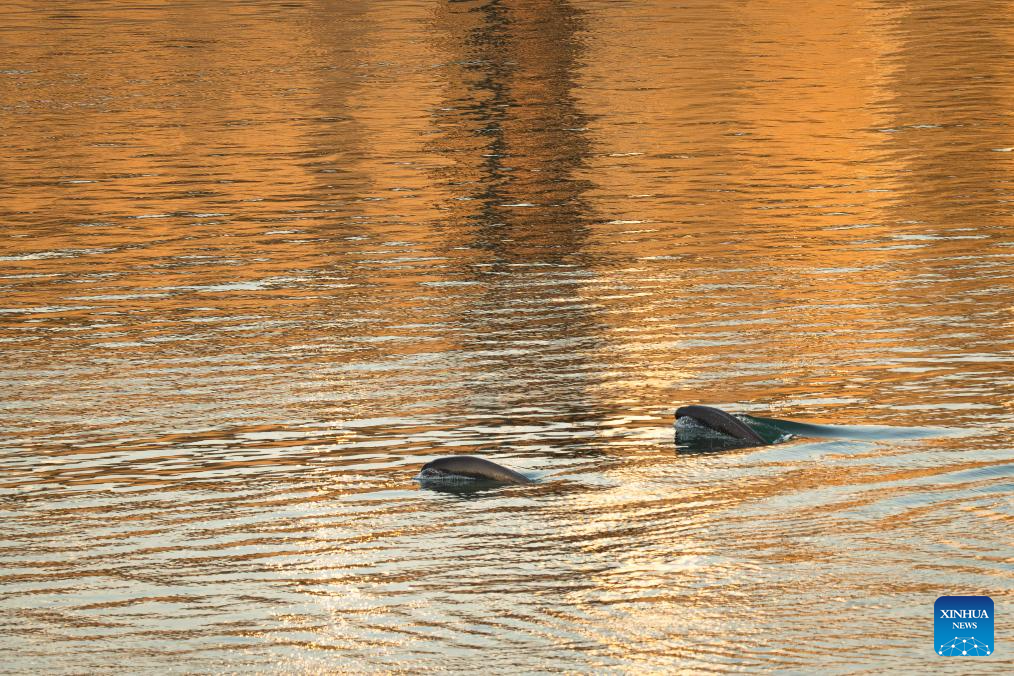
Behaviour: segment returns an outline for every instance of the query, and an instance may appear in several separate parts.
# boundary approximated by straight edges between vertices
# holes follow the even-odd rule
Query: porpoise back
[[[533,483],[531,479],[515,471],[488,460],[475,456],[459,455],[440,458],[425,464],[419,474],[426,479],[428,471],[435,478],[440,474],[448,474],[475,479],[495,481],[503,483],[520,484],[528,484]]]
[[[683,406],[676,410],[675,417],[678,419],[682,417],[690,417],[710,428],[738,439],[762,445],[767,443],[752,429],[735,417],[717,408],[698,405]]]

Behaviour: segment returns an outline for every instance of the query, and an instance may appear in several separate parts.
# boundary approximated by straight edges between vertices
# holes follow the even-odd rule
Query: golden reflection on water
[[[0,543],[1,643],[11,668],[104,671],[127,660],[135,669],[219,671],[510,670],[928,669],[929,610],[939,594],[986,593],[999,600],[1009,587],[1011,348],[1011,23],[1006,2],[824,4],[549,1],[208,3],[4,3],[0,84],[4,243],[0,253],[1,511],[9,532]],[[713,454],[678,454],[672,443],[671,410],[689,401],[841,425],[899,425],[916,431],[909,436],[814,440]],[[477,451],[538,477],[535,485],[449,494],[419,489],[408,480],[427,458]],[[869,647],[888,624],[897,641]],[[860,610],[875,629],[855,627]]]

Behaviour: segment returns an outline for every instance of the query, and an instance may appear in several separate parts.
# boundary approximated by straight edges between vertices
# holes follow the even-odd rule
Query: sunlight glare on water
[[[985,1],[828,3],[520,1],[0,2],[0,176],[0,349],[0,648],[10,672],[227,672],[824,670],[968,673],[969,662],[933,655],[933,600],[942,595],[989,594],[1009,619],[1012,551],[1014,159],[1014,23],[1008,4]],[[763,416],[849,427],[852,436],[694,454],[673,444],[673,409],[696,402]],[[423,463],[446,454],[480,454],[538,479],[531,485],[436,491],[411,481]],[[1000,616],[995,657],[976,658],[974,669],[1001,671],[1013,634]]]

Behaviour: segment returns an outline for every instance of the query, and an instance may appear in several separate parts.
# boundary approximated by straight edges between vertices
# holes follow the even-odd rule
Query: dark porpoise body
[[[424,481],[485,480],[513,484],[527,484],[534,483],[531,479],[517,472],[485,459],[475,456],[459,455],[439,458],[425,464],[418,475],[417,480]]]
[[[689,417],[710,428],[739,440],[765,446],[767,442],[755,431],[749,427],[742,421],[719,409],[711,407],[698,405],[683,406],[676,410],[675,416],[677,420],[683,417]]]
[[[865,425],[835,426],[763,417],[746,414],[732,415],[714,407],[697,405],[679,407],[675,412],[676,422],[676,442],[682,452],[708,451],[777,444],[801,438],[832,439],[880,440],[922,438],[946,433],[940,429],[930,428],[911,428]]]

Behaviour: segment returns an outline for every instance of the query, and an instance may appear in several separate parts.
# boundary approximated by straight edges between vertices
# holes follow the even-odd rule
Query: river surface
[[[762,2],[448,1],[0,2],[0,671],[7,673],[673,672],[990,673],[1008,669],[1014,645],[1014,12],[1009,2]],[[873,430],[847,439],[797,439],[759,448],[697,453],[674,444],[672,411],[691,402],[767,417]],[[996,654],[964,659],[934,655],[933,602],[940,595],[985,595],[996,602]],[[426,460],[457,453],[480,454],[538,479],[534,485],[438,492],[411,481]]]

